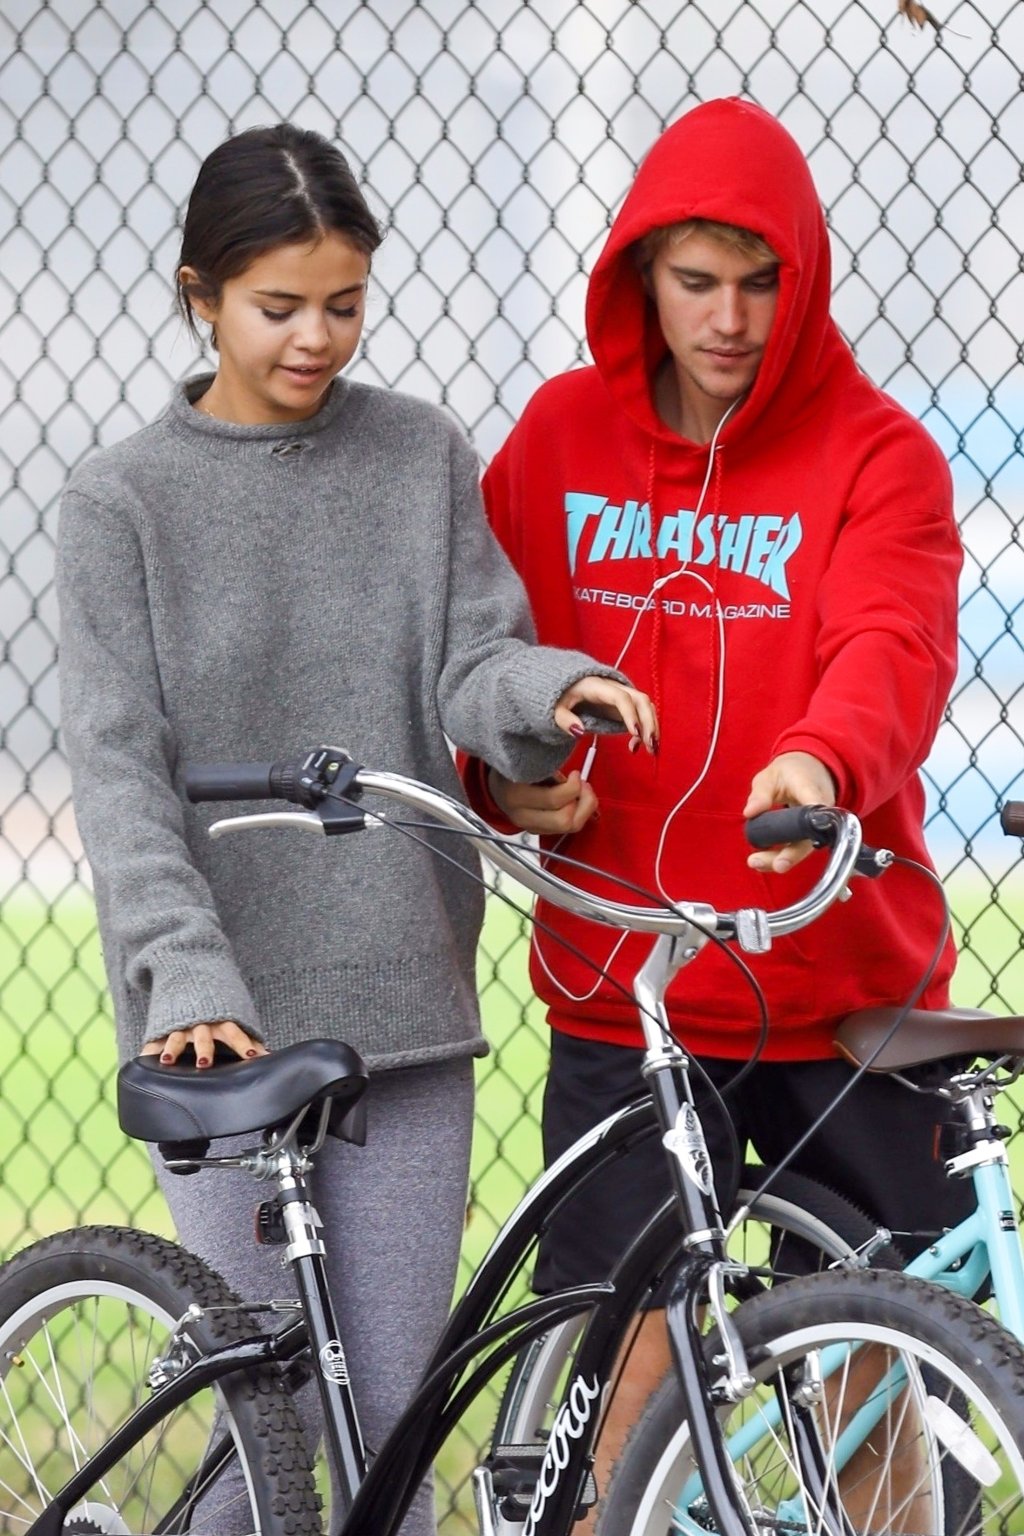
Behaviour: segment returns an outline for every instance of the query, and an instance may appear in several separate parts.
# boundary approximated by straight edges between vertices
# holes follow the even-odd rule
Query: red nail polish
[[[197,1057],[197,1067],[204,1068],[209,1065],[209,1058],[203,1056]]]
[[[585,727],[581,724],[577,723],[569,726],[569,733],[578,738],[586,734]]]
[[[160,1059],[162,1063],[169,1064],[173,1063],[174,1058],[170,1053],[166,1052],[161,1055]]]
[[[258,1055],[255,1049],[250,1049],[246,1051],[246,1058],[254,1058]]]

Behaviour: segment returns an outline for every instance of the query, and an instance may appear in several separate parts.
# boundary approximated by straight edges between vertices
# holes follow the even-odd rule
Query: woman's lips
[[[301,367],[290,365],[282,365],[282,371],[297,382],[304,383],[311,382],[323,376],[327,371],[326,366],[308,367]]]

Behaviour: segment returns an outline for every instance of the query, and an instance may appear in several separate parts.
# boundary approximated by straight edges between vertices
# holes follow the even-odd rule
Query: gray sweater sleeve
[[[231,1018],[259,1038],[256,1011],[221,928],[206,880],[195,866],[186,843],[181,803],[174,787],[176,756],[172,732],[164,713],[148,608],[144,567],[136,529],[128,513],[109,502],[100,503],[71,486],[62,503],[56,564],[61,623],[61,704],[63,728],[73,771],[75,809],[81,836],[94,871],[98,897],[111,920],[104,938],[120,950],[106,961],[122,964],[128,987],[143,999],[148,1018],[146,1039],[160,1038],[174,1028]]]
[[[521,582],[487,524],[479,488],[479,468],[475,454],[460,434],[451,438],[451,526],[444,634],[445,651],[438,689],[438,703],[443,731],[458,747],[486,761],[511,780],[536,782],[554,773],[575,743],[554,723],[553,708],[565,690],[584,676],[597,675],[624,681],[623,675],[581,652],[536,646],[528,602]],[[611,721],[579,711],[589,730],[615,730]]]

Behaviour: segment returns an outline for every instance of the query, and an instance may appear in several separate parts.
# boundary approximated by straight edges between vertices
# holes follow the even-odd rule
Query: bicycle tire
[[[786,1235],[801,1244],[804,1261],[811,1250],[820,1254],[820,1268],[839,1263],[857,1263],[862,1252],[877,1237],[877,1225],[861,1209],[835,1191],[803,1175],[785,1169],[774,1176],[770,1189],[757,1197],[750,1215],[730,1245],[730,1253],[746,1262],[769,1263],[778,1251],[778,1240],[771,1233]],[[545,1441],[582,1323],[571,1319],[525,1347],[516,1358],[499,1404],[493,1438],[495,1445],[526,1445]],[[752,1164],[744,1169],[736,1206],[751,1202],[769,1170]],[[902,1268],[901,1256],[890,1242],[873,1248],[871,1263],[894,1269]]]
[[[202,1311],[183,1330],[200,1350],[254,1336],[258,1326],[240,1315],[238,1299],[208,1265],[175,1244],[150,1234],[117,1227],[89,1227],[49,1236],[22,1251],[0,1269],[0,1505],[6,1512],[0,1526],[13,1533],[30,1525],[44,1504],[43,1489],[53,1495],[145,1396],[151,1362],[164,1351],[176,1324],[193,1304]],[[262,1366],[226,1377],[217,1388],[202,1389],[163,1421],[88,1493],[63,1523],[64,1536],[141,1536],[145,1533],[190,1531],[190,1536],[318,1536],[322,1529],[309,1456],[291,1398],[274,1366]],[[187,1491],[217,1422],[217,1436],[229,1431],[236,1453],[225,1472],[190,1500]]]
[[[856,1266],[869,1262],[875,1268],[902,1269],[906,1260],[892,1240],[879,1240],[880,1225],[860,1207],[839,1192],[806,1175],[787,1169],[771,1174],[771,1184],[764,1193],[754,1196],[769,1175],[769,1169],[759,1165],[745,1166],[735,1207],[755,1202],[749,1215],[729,1244],[730,1255],[750,1264],[765,1263],[775,1272],[786,1273],[786,1264],[780,1264],[780,1238],[795,1240],[802,1260],[801,1274],[843,1265]],[[770,1229],[776,1235],[762,1239],[763,1255],[752,1250],[751,1235],[755,1229]]]
[[[783,1368],[793,1375],[802,1360],[830,1362],[824,1351],[838,1347],[842,1360],[825,1383],[826,1400],[812,1410],[828,1457],[835,1451],[835,1424],[844,1424],[843,1393],[860,1402],[865,1387],[851,1387],[853,1372],[841,1346],[876,1346],[871,1378],[878,1407],[862,1444],[870,1475],[853,1462],[833,1482],[844,1510],[839,1522],[848,1532],[930,1530],[965,1536],[1001,1536],[1020,1529],[1024,1511],[1024,1350],[978,1306],[928,1283],[883,1269],[810,1276],[770,1290],[744,1304],[734,1316],[757,1387],[738,1404],[720,1410],[720,1420],[756,1530],[788,1535],[822,1529],[821,1504],[799,1473],[784,1414],[767,1427],[777,1401],[774,1386]],[[678,1384],[668,1377],[633,1430],[611,1479],[597,1526],[598,1536],[667,1536],[714,1529],[693,1464]],[[742,1448],[734,1438],[746,1425],[750,1443]],[[880,1378],[876,1366],[883,1358],[890,1375]],[[718,1343],[708,1341],[708,1358],[713,1361]]]

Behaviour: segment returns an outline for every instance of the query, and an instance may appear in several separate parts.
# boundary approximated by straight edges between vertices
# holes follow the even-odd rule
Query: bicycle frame
[[[677,1193],[647,1224],[604,1283],[550,1293],[495,1320],[495,1314],[550,1216],[578,1185],[659,1126],[669,1139],[682,1119],[692,1140],[690,1149],[699,1166],[704,1137],[690,1102],[685,1055],[660,1043],[648,1052],[647,1068],[654,1100],[644,1100],[610,1117],[570,1148],[530,1189],[496,1237],[439,1339],[420,1387],[370,1467],[343,1526],[344,1536],[392,1536],[444,1439],[473,1397],[526,1344],[569,1316],[588,1316],[542,1463],[523,1536],[559,1536],[572,1528],[603,1402],[624,1339],[640,1305],[683,1247],[688,1251],[669,1304],[669,1323],[692,1423],[710,1448],[704,1476],[722,1536],[752,1536],[752,1528],[736,1510],[734,1485],[715,1425],[713,1392],[707,1379],[696,1324],[708,1270],[724,1260],[724,1233],[710,1185],[686,1179],[681,1159],[670,1156]],[[491,1496],[485,1469],[478,1469],[476,1490],[483,1531],[494,1530],[487,1516]],[[464,1369],[485,1348],[492,1352],[461,1386]]]
[[[1024,1262],[1006,1151],[1002,1140],[992,1135],[949,1164],[952,1173],[970,1171],[976,1198],[976,1209],[962,1222],[945,1233],[906,1266],[906,1273],[941,1284],[961,1296],[973,1297],[991,1274],[992,1291],[1002,1325],[1024,1343]],[[991,1114],[984,1104],[985,1092],[978,1089],[967,1102],[978,1126],[991,1125]]]

